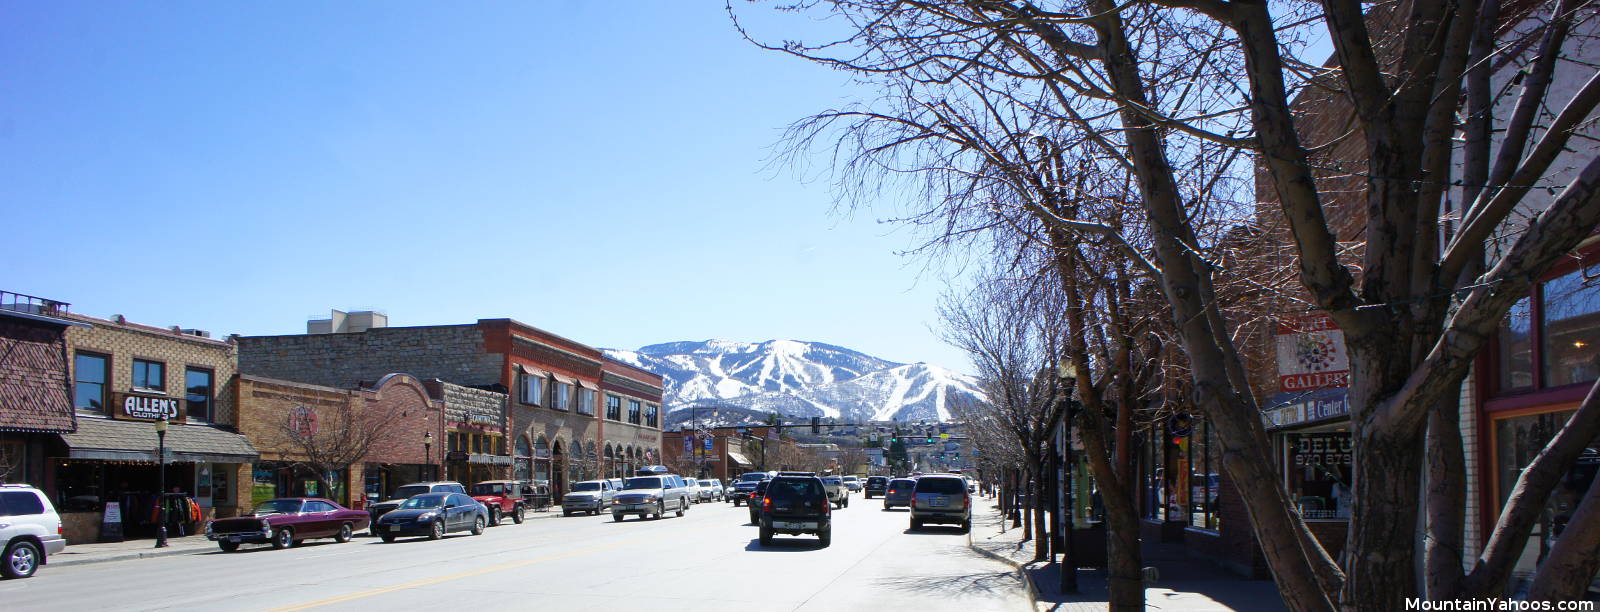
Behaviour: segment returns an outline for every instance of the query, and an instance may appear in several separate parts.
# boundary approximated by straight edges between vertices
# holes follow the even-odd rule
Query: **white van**
[[[3,554],[0,558],[0,574],[7,578],[26,578],[32,576],[40,565],[47,563],[48,557],[62,551],[67,543],[62,534],[62,521],[46,495],[32,486],[20,484],[2,484],[0,488],[0,543],[4,544]]]

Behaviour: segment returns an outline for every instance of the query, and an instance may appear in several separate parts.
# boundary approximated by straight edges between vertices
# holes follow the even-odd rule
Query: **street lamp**
[[[423,444],[425,448],[425,461],[428,472],[427,480],[433,480],[433,466],[431,458],[431,448],[433,440],[433,433],[430,431],[424,433],[423,440]]]
[[[157,499],[159,521],[155,548],[167,547],[167,509],[165,499],[166,490],[165,483],[165,437],[168,427],[168,420],[164,417],[155,422],[155,428],[158,438],[158,491]]]
[[[1064,593],[1078,593],[1074,536],[1076,518],[1073,483],[1071,428],[1077,403],[1073,398],[1077,373],[1076,367],[1071,361],[1064,359],[1058,363],[1058,373],[1064,392],[1064,434],[1061,439],[1062,445],[1062,465],[1058,466],[1058,482],[1062,483],[1066,491],[1063,513],[1066,519],[1062,531],[1064,550],[1061,566],[1060,587]]]

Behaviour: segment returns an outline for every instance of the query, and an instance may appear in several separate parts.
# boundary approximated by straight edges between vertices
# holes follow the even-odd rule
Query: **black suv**
[[[771,480],[763,480],[756,483],[755,487],[746,500],[748,507],[750,519],[750,523],[759,524],[759,519],[762,507],[762,498]]]
[[[888,486],[889,478],[884,476],[872,476],[867,478],[863,488],[865,498],[869,499],[875,494],[881,497],[885,495]]]
[[[831,541],[831,508],[823,482],[820,478],[813,476],[787,476],[781,475],[767,482],[766,490],[759,503],[761,510],[759,517],[759,540],[762,545],[770,545],[774,533],[792,535],[813,534],[817,536],[821,546],[828,547]]]

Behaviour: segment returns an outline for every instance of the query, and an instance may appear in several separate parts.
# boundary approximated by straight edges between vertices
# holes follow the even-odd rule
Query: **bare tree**
[[[329,476],[339,473],[364,460],[375,445],[381,443],[388,438],[392,421],[387,415],[379,414],[356,401],[315,408],[301,406],[291,410],[279,421],[277,429],[278,447],[283,448],[295,463],[311,472],[322,490],[331,496],[335,484]]]
[[[838,133],[847,198],[863,201],[883,193],[874,180],[920,180],[925,207],[902,218],[935,229],[937,246],[1013,224],[1017,211],[1043,207],[1045,200],[1019,197],[1018,176],[998,169],[1038,167],[1023,148],[1032,134],[1044,134],[1131,178],[1138,215],[1096,219],[1036,214],[1060,231],[1117,239],[1160,287],[1188,362],[1193,394],[1214,425],[1231,479],[1240,490],[1262,549],[1288,604],[1295,609],[1395,609],[1421,592],[1415,577],[1422,561],[1412,551],[1430,420],[1439,464],[1461,463],[1460,446],[1449,439],[1461,380],[1514,301],[1528,292],[1535,277],[1584,240],[1600,221],[1600,157],[1590,158],[1548,203],[1537,197],[1557,158],[1600,102],[1600,77],[1562,98],[1553,98],[1549,71],[1586,2],[1548,2],[1534,45],[1501,45],[1497,0],[1399,1],[1363,14],[1358,3],[1329,2],[1322,13],[1311,4],[1202,0],[1032,2],[1019,0],[836,0],[791,6],[849,23],[845,38],[816,44],[793,41],[763,46],[842,69],[882,86],[884,111],[853,109],[824,113],[803,124],[791,144],[804,149],[820,134]],[[1355,502],[1346,549],[1354,562],[1342,569],[1311,535],[1278,482],[1245,363],[1218,298],[1218,267],[1207,246],[1220,240],[1205,224],[1219,177],[1242,176],[1234,151],[1249,151],[1260,159],[1310,306],[1327,312],[1344,331],[1353,366],[1349,396],[1357,455]],[[1329,143],[1309,142],[1298,131],[1290,99],[1301,88],[1323,88],[1352,109],[1351,137],[1361,140],[1362,155],[1344,170],[1360,191],[1354,217],[1329,219],[1330,201],[1311,156]],[[1510,500],[1481,559],[1463,580],[1429,579],[1432,597],[1496,593],[1525,542],[1533,496]],[[1490,80],[1477,72],[1518,54],[1532,56],[1511,114],[1489,113]],[[1325,27],[1336,51],[1337,68],[1293,58],[1298,41],[1313,27]],[[1465,177],[1458,225],[1443,233],[1438,222],[1453,175]],[[1430,547],[1430,576],[1461,567],[1461,548]],[[1337,223],[1353,221],[1362,244],[1350,262]],[[1580,548],[1600,546],[1600,529],[1569,534]],[[1460,531],[1443,509],[1435,512],[1440,539]],[[1572,594],[1579,582],[1567,579],[1551,591]],[[1542,212],[1525,220],[1514,213],[1531,208]],[[1500,135],[1493,158],[1489,133]]]

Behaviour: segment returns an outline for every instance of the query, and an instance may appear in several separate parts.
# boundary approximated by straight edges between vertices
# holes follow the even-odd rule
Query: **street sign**
[[[939,437],[942,439],[948,439],[951,437],[950,434],[946,433],[941,433]]]

